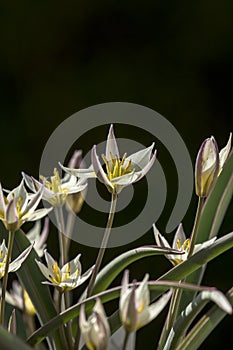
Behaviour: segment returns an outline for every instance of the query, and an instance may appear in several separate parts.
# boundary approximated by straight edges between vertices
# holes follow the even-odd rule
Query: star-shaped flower
[[[45,182],[45,186],[42,197],[45,200],[55,207],[63,206],[65,202],[68,195],[82,191],[86,188],[87,182],[84,180],[77,181],[77,178],[74,176],[65,176],[64,178],[60,178],[58,170],[55,167],[54,171],[54,175],[50,177],[50,179],[45,178],[41,175],[41,181]],[[29,188],[34,192],[38,191],[43,185],[42,183],[35,179],[23,173],[24,180]]]
[[[58,289],[59,291],[64,292],[71,290],[77,287],[86,281],[90,276],[93,270],[94,266],[92,267],[82,275],[82,269],[80,261],[79,261],[81,254],[75,257],[74,259],[67,263],[60,269],[57,262],[53,258],[46,250],[45,252],[45,256],[47,267],[41,262],[36,260],[38,266],[43,274],[43,275],[49,280],[41,283],[52,285]]]
[[[41,186],[33,195],[28,193],[25,189],[23,179],[19,186],[11,191],[5,191],[9,193],[5,197],[0,183],[0,219],[9,231],[15,231],[19,229],[25,222],[30,221],[34,221],[40,219],[46,215],[51,209],[36,209],[43,195],[44,187],[42,183]]]
[[[178,227],[178,228],[174,237],[172,247],[170,245],[164,236],[160,234],[160,233],[155,225],[153,225],[153,229],[156,242],[159,247],[163,247],[176,249],[180,251],[182,254],[176,254],[178,255],[171,254],[167,254],[165,255],[168,260],[175,266],[181,263],[186,260],[187,260],[189,252],[190,246],[190,240],[189,238],[187,239],[185,234],[183,230],[182,224],[181,223]],[[202,249],[207,247],[213,243],[216,239],[216,237],[213,238],[200,244],[196,244],[194,247],[194,251],[193,254]]]
[[[103,169],[96,151],[96,145],[93,146],[91,155],[92,163],[90,167],[86,169],[76,169],[65,167],[60,164],[63,170],[69,174],[81,178],[90,178],[97,177],[101,182],[105,184],[108,189],[111,193],[120,193],[124,187],[136,182],[146,175],[152,166],[156,158],[156,150],[153,154],[154,143],[149,147],[139,151],[129,156],[125,152],[121,158],[120,156],[117,143],[114,133],[113,126],[111,124],[107,139],[105,152],[102,156],[106,170]]]

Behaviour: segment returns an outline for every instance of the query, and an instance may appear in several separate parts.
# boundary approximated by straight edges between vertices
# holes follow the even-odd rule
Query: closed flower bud
[[[104,309],[100,299],[97,299],[95,305],[91,314],[87,321],[85,314],[85,309],[84,305],[81,305],[79,322],[82,335],[88,349],[93,350],[106,350],[108,346],[110,335],[110,329]]]
[[[219,153],[217,144],[213,136],[210,138],[206,139],[202,144],[198,153],[196,161],[195,174],[195,178],[196,194],[200,197],[206,197],[209,193],[212,186],[219,173]]]

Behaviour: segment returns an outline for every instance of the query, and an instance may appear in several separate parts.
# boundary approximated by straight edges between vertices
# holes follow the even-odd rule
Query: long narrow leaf
[[[171,270],[162,276],[158,281],[162,282],[165,281],[179,281],[185,278],[189,274],[196,270],[202,265],[213,259],[225,251],[233,247],[233,232],[217,240],[210,246],[200,251],[194,255],[189,259],[181,264],[175,267]],[[42,341],[52,330],[57,328],[64,323],[66,323],[74,317],[78,316],[79,312],[80,306],[82,302],[78,303],[56,317],[52,319],[46,324],[34,333],[29,339],[29,344],[34,345]],[[110,294],[108,290],[99,294],[97,296],[101,297],[102,303],[113,299],[119,297],[119,289],[112,288]],[[94,299],[97,295],[95,295],[92,297],[87,299],[86,306],[87,304],[87,311],[93,307]],[[161,291],[155,290],[151,293],[152,301],[156,299],[161,293]],[[117,329],[120,327],[120,323],[114,324],[110,318],[110,320],[112,329]],[[120,319],[114,316],[114,321]],[[170,287],[167,285],[165,289],[169,289]],[[131,252],[132,255],[136,254],[135,252]],[[176,285],[179,286],[179,283]]]
[[[33,348],[26,344],[18,337],[9,332],[5,329],[2,327],[0,327],[0,349],[15,350],[32,350]]]
[[[39,343],[53,330],[72,319],[78,316],[79,314],[81,304],[85,303],[87,312],[92,309],[93,306],[97,297],[101,299],[102,303],[104,303],[118,298],[120,294],[121,286],[118,286],[94,295],[86,299],[79,302],[57,316],[51,320],[46,324],[36,331],[34,333],[28,340],[29,345],[34,345]],[[161,295],[163,291],[165,291],[171,288],[181,288],[183,289],[200,291],[207,290],[211,290],[211,288],[207,287],[198,286],[176,282],[166,281],[149,281],[148,284],[150,291],[158,290],[158,295]],[[133,282],[130,286],[134,286]],[[139,281],[137,284],[140,285]]]
[[[181,314],[175,323],[170,332],[164,347],[164,350],[175,350],[190,326],[193,321],[208,302],[209,301],[213,302],[226,313],[231,314],[232,312],[232,308],[230,303],[223,293],[219,291],[203,291],[191,302]]]
[[[107,289],[112,282],[127,266],[136,261],[144,257],[146,257],[171,253],[174,254],[180,254],[180,251],[172,249],[162,248],[154,246],[143,246],[126,252],[117,257],[103,268],[98,275],[93,291],[93,295]]]
[[[35,262],[35,258],[39,259],[34,249],[30,253],[30,254],[24,262],[21,267],[17,272],[17,275],[27,292],[36,310],[39,319],[41,324],[44,324],[57,315],[51,296],[49,292],[48,286],[44,285],[41,283],[44,279]],[[13,248],[13,258],[15,258],[24,250],[30,245],[30,243],[25,235],[22,231],[17,231],[15,235],[15,240]],[[62,350],[62,344],[59,332],[57,330],[53,335],[57,348]],[[5,238],[7,238],[7,234],[5,232]]]
[[[203,342],[215,328],[227,314],[217,306],[213,306],[200,320],[192,329],[188,334],[181,344],[179,345],[177,349],[180,350],[197,350],[199,347]],[[233,288],[231,288],[229,292],[227,294],[232,304],[233,304]]]
[[[178,265],[166,273],[157,280],[159,281],[168,280],[179,281],[184,279],[184,278],[198,269],[203,265],[212,260],[219,255],[233,247],[233,232],[232,232],[222,237],[217,240],[210,246],[198,252],[183,263]],[[118,310],[110,316],[109,319],[111,329],[117,330],[120,326],[119,318],[119,314]],[[152,302],[161,294],[155,290],[151,292],[151,300]]]

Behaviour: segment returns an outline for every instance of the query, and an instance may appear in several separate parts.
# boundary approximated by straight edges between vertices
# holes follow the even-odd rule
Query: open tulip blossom
[[[41,283],[52,285],[58,289],[59,291],[64,292],[69,291],[77,287],[86,281],[90,276],[93,270],[94,266],[92,267],[82,275],[82,269],[80,261],[79,261],[81,254],[75,257],[74,259],[67,263],[60,269],[57,262],[53,258],[46,250],[45,252],[45,256],[47,267],[41,262],[36,260],[38,266],[43,274],[48,280]]]
[[[189,253],[190,247],[190,243],[191,243],[189,238],[186,239],[185,233],[184,233],[182,224],[180,224],[176,232],[173,240],[172,247],[170,245],[164,236],[160,233],[155,225],[153,225],[153,229],[156,242],[159,247],[163,247],[176,249],[180,251],[182,254],[176,254],[178,255],[171,254],[167,254],[165,255],[168,260],[175,266],[187,260]],[[193,253],[195,253],[206,247],[210,246],[216,239],[216,237],[213,238],[207,241],[200,244],[195,244]]]
[[[26,259],[32,249],[33,245],[33,244],[27,248],[14,260],[10,262],[8,272],[14,272],[18,270]],[[1,245],[0,246],[0,279],[4,277],[5,273],[5,269],[8,252],[8,250],[5,244],[5,240],[3,240]]]
[[[23,179],[19,186],[12,190],[8,192],[7,196],[4,196],[2,188],[0,183],[0,219],[9,231],[17,231],[25,222],[30,221],[35,221],[43,217],[48,214],[51,209],[44,209],[46,208],[36,210],[42,196],[44,188],[43,183],[38,190],[36,190],[34,195],[28,193],[25,189]]]
[[[107,139],[105,152],[102,156],[106,170],[104,171],[96,151],[96,145],[93,146],[91,155],[92,165],[87,169],[76,169],[65,167],[60,164],[63,170],[69,174],[82,178],[90,178],[97,177],[101,182],[105,184],[108,189],[111,193],[120,193],[123,188],[139,180],[144,176],[145,176],[152,166],[156,158],[156,150],[153,154],[154,143],[149,147],[139,151],[129,156],[125,152],[121,159],[119,152],[117,142],[114,134],[113,125],[111,125],[109,131]]]
[[[87,186],[87,184],[85,180],[76,181],[78,179],[74,176],[66,176],[61,179],[58,171],[55,167],[54,171],[54,175],[50,177],[50,181],[42,176],[40,180],[45,181],[45,186],[42,197],[45,201],[49,202],[52,206],[59,207],[63,206],[65,202],[68,195],[83,191]],[[38,191],[43,185],[42,183],[35,179],[23,173],[24,180],[29,188],[34,192]]]

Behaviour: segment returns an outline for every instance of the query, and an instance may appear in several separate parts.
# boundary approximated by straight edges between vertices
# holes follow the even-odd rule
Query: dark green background
[[[1,172],[0,179],[4,186],[10,189],[19,183],[21,170],[38,177],[38,166],[45,143],[55,128],[64,120],[77,111],[94,104],[113,101],[126,101],[144,105],[156,110],[173,123],[185,141],[193,161],[203,139],[211,135],[215,136],[220,146],[224,146],[232,129],[232,94],[233,42],[233,2],[229,0],[218,1],[214,0],[198,1],[194,3],[190,1],[76,1],[12,1],[0,5],[0,22],[1,34],[0,59],[1,91],[0,95],[1,131],[0,143],[1,149]],[[232,283],[232,261],[230,252],[209,265],[205,283],[226,290]],[[158,144],[159,158],[167,175],[169,193],[168,202],[160,222],[161,228],[163,228],[173,204],[177,188],[177,180],[171,160],[162,145]],[[164,258],[154,258],[148,262],[136,264],[132,271],[132,277],[141,278],[145,271],[149,271],[152,278],[156,278],[169,267]],[[162,316],[148,327],[139,332],[138,349],[155,349],[156,334],[161,328]],[[202,349],[219,349],[226,337],[230,337],[230,325],[231,321],[229,317],[219,327],[214,336],[205,342]],[[195,196],[184,221],[187,232],[191,230],[196,201]],[[83,253],[83,264],[89,266],[97,252],[91,248],[87,254],[93,258],[86,259],[86,247],[78,247]],[[133,243],[130,247],[153,242],[152,231],[139,240]],[[128,247],[109,250],[105,258],[105,263]],[[222,235],[232,229],[230,211],[222,229]],[[107,131],[106,126],[97,137],[104,139]],[[117,135],[121,138],[123,129],[119,126]],[[48,242],[52,245],[55,235]],[[79,147],[86,148],[85,142]],[[149,345],[144,345],[147,338]]]

